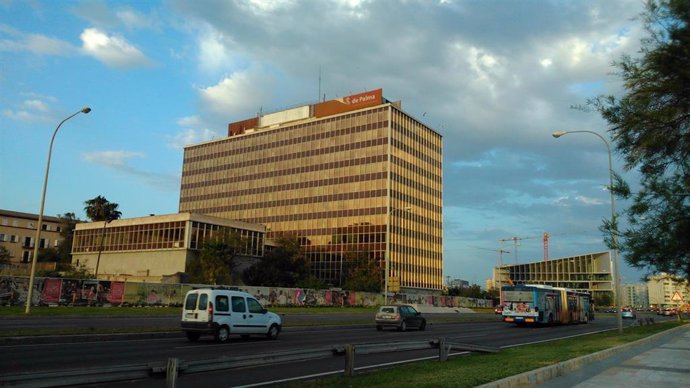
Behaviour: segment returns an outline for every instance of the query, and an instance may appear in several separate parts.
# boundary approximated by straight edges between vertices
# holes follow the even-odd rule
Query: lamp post
[[[618,332],[622,334],[623,330],[621,304],[621,283],[620,266],[618,252],[618,246],[617,237],[618,233],[617,228],[615,206],[615,197],[613,193],[613,179],[612,156],[611,149],[608,141],[598,133],[586,130],[581,130],[577,131],[556,131],[552,133],[553,138],[558,138],[570,133],[588,133],[596,136],[602,140],[606,146],[608,152],[609,174],[610,186],[609,188],[611,204],[612,241],[614,258],[613,259],[615,282],[615,296],[614,301],[616,305],[617,313],[617,318]]]
[[[50,164],[53,144],[56,134],[63,123],[80,113],[88,114],[92,109],[88,107],[85,107],[62,120],[55,129],[50,142],[49,147],[46,167],[39,215],[34,242],[34,249],[30,273],[30,278],[25,311],[26,315],[30,313],[30,308],[31,304],[37,259],[40,242],[40,234],[42,227],[44,206],[47,187]]]
[[[402,208],[393,208],[387,213],[386,232],[386,239],[385,262],[385,285],[384,304],[388,304],[388,290],[389,286],[390,266],[390,233],[391,229],[390,225],[392,214],[396,211],[410,211],[412,207],[408,207]]]

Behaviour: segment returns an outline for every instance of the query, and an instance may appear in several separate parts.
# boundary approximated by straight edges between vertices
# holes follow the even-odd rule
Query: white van
[[[227,342],[231,334],[238,334],[245,338],[253,334],[265,335],[271,339],[276,339],[282,328],[282,319],[276,314],[268,311],[250,294],[235,290],[219,288],[203,288],[189,291],[186,295],[181,318],[181,327],[190,341],[197,341],[202,334],[212,334],[218,342]]]

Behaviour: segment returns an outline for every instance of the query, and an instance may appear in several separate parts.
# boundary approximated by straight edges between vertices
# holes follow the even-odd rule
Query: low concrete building
[[[613,295],[612,265],[610,252],[606,251],[553,259],[546,261],[539,261],[528,263],[495,267],[493,271],[493,281],[497,286],[499,282],[503,285],[514,284],[541,284],[556,287],[563,287],[591,293],[595,298],[605,293]]]
[[[237,232],[245,239],[246,245],[242,256],[237,261],[235,270],[240,271],[253,263],[264,254],[264,238],[266,230],[265,226],[192,213],[177,213],[179,214],[162,215],[86,223],[81,223],[76,225],[72,250],[74,265],[82,265],[102,280],[124,280],[164,282],[169,278],[186,272],[190,262],[197,259],[205,241],[225,231]]]
[[[648,292],[650,305],[657,307],[675,307],[682,303],[681,302],[673,300],[673,295],[677,293],[682,299],[683,303],[690,303],[690,285],[687,281],[674,279],[670,274],[662,273],[650,278],[647,283]]]

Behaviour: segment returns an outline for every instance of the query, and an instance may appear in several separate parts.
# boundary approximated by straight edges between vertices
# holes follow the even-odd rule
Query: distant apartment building
[[[623,306],[630,306],[636,308],[645,308],[649,307],[649,296],[647,284],[641,283],[643,284],[623,284],[622,292],[623,296],[622,303]]]
[[[690,303],[690,286],[686,280],[677,280],[669,274],[662,273],[650,278],[647,283],[648,292],[650,305],[657,307],[673,307],[679,304],[677,301],[673,301],[673,295],[677,292],[685,303]]]
[[[25,213],[0,209],[0,245],[6,248],[9,253],[9,263],[18,265],[31,263],[35,244],[35,235],[39,216],[36,214]],[[59,218],[45,215],[42,220],[39,248],[56,248],[62,239],[60,234],[62,230],[62,226]]]
[[[499,283],[503,285],[516,284],[541,284],[556,287],[561,287],[590,292],[595,298],[605,293],[613,296],[613,281],[611,269],[612,265],[609,251],[552,259],[546,261],[538,261],[521,264],[497,266],[493,271],[493,282],[497,288]]]
[[[469,281],[461,279],[455,278],[447,278],[447,287],[450,288],[467,288],[470,286]]]
[[[382,90],[378,89],[333,100],[272,113],[229,124],[228,137],[185,147],[179,211],[199,213],[266,226],[268,239],[285,233],[297,236],[310,259],[313,273],[328,284],[339,286],[345,281],[344,264],[351,257],[368,257],[385,270],[387,258],[390,265],[389,276],[408,292],[415,289],[438,290],[443,289],[442,200],[442,136],[400,109],[402,105],[384,99]]]
[[[168,280],[177,281],[185,280],[176,277],[186,272],[190,262],[197,259],[205,241],[227,231],[238,233],[246,243],[241,256],[235,259],[238,273],[264,254],[265,240],[265,230],[264,226],[190,213],[179,214],[161,215],[114,220],[110,222],[101,221],[77,224],[74,233],[72,252],[72,262],[76,265],[83,266],[102,280],[125,280],[159,282]]]

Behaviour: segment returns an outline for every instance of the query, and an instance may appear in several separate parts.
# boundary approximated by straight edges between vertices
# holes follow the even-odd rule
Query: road
[[[170,338],[155,338],[140,339],[124,338],[117,340],[40,344],[16,344],[0,346],[0,374],[13,373],[19,371],[43,371],[101,367],[131,364],[151,364],[164,365],[168,358],[173,357],[186,361],[275,353],[284,351],[331,348],[338,345],[393,342],[437,339],[444,336],[449,341],[497,347],[502,347],[611,329],[616,327],[616,320],[605,316],[588,324],[546,327],[518,327],[495,320],[483,322],[448,323],[431,323],[426,331],[416,331],[398,332],[394,330],[376,331],[373,326],[315,327],[287,327],[276,341],[258,337],[247,339],[233,338],[228,344],[217,344],[209,337],[204,337],[197,343],[190,343],[180,334]],[[210,385],[238,386],[341,370],[344,366],[344,357],[333,357],[328,359],[258,368],[249,368],[231,371],[188,375],[181,374],[178,383],[179,387]],[[390,362],[398,362],[408,359],[438,355],[438,350],[427,350],[361,356],[357,355],[356,366],[361,367]],[[45,318],[43,324],[59,325],[76,322],[71,318]],[[132,382],[131,386],[164,386],[164,380],[149,380],[140,382]],[[141,318],[121,319],[120,325],[126,321],[134,327],[141,327]],[[95,321],[76,320],[80,324],[107,324],[99,319]],[[165,317],[155,319],[166,321]]]

